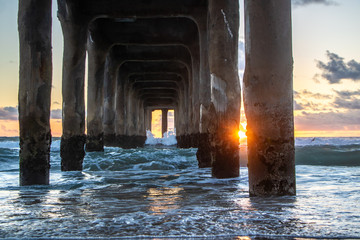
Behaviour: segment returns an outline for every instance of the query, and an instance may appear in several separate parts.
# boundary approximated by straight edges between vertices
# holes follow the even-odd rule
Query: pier
[[[239,176],[239,133],[241,98],[241,88],[238,74],[239,2],[232,0],[120,0],[58,0],[58,18],[61,24],[64,40],[62,84],[62,108],[61,169],[65,171],[81,171],[85,152],[104,151],[104,146],[131,148],[144,146],[147,131],[151,128],[151,111],[161,109],[163,134],[167,126],[167,110],[174,110],[178,148],[197,148],[198,167],[210,167],[214,178],[233,178]],[[246,65],[243,88],[245,110],[248,122],[247,129],[249,157],[249,192],[251,196],[295,195],[295,166],[292,69],[291,0],[245,0],[245,31]],[[49,184],[51,132],[50,125],[50,114],[52,71],[51,31],[52,27],[51,0],[20,0],[19,4],[18,21],[20,48],[19,102],[20,144],[20,185]],[[88,79],[85,79],[86,55],[88,60]],[[85,97],[85,81],[87,81],[87,100]]]

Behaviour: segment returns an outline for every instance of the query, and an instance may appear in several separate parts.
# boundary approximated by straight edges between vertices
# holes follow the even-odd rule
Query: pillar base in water
[[[196,148],[198,147],[199,143],[200,133],[194,133],[190,135],[191,147]]]
[[[78,136],[74,136],[67,138],[62,137],[61,140],[60,154],[61,156],[61,170],[64,171],[81,171],[82,169],[82,165],[85,154],[84,147],[84,145],[86,141],[86,137],[85,135],[82,135]]]
[[[210,152],[211,154],[211,149],[209,137],[209,134],[205,133],[200,133],[199,136],[198,149],[196,154],[198,162],[198,165],[200,168],[211,167],[211,157]]]
[[[42,136],[41,139],[37,139],[34,137],[30,137],[25,139],[21,138],[20,141],[20,175],[19,177],[21,186],[30,185],[45,185],[49,184],[50,155],[51,135],[49,132],[46,136]]]
[[[296,195],[295,163],[294,144],[294,138],[286,139],[278,139],[262,138],[258,137],[256,138],[250,135],[250,142],[256,141],[257,145],[251,144],[250,143],[248,152],[249,156],[249,161],[248,166],[250,174],[249,175],[249,192],[250,196],[271,196]]]
[[[86,151],[89,152],[99,152],[104,151],[104,135],[102,134],[100,134],[96,136],[90,136],[88,135],[86,139]]]
[[[116,135],[114,134],[107,134],[105,135],[104,136],[104,144],[105,146],[116,147]]]
[[[136,136],[121,135],[117,135],[116,137],[115,146],[120,147],[126,149],[128,149],[140,147],[144,147],[146,139],[146,136],[134,135]]]
[[[232,144],[232,142],[227,141],[223,141],[219,143],[221,144],[216,144],[212,149],[211,155],[212,163],[212,176],[218,178],[230,178],[239,177],[240,158],[239,155],[239,146],[236,144]]]
[[[181,136],[176,136],[177,143],[177,147],[180,148],[190,148],[191,146],[191,139],[190,135],[179,135]]]

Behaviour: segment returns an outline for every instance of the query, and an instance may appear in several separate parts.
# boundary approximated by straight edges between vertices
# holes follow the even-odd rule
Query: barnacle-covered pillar
[[[64,171],[71,171],[82,170],[82,165],[85,154],[84,146],[86,138],[85,133],[85,112],[84,89],[85,63],[86,53],[87,31],[88,21],[81,16],[79,7],[74,0],[58,0],[58,17],[61,23],[64,40],[63,65],[62,84],[62,94],[63,100],[62,107],[62,121],[63,133],[61,139],[61,147],[60,151],[61,159],[61,169]]]
[[[253,196],[280,195],[295,195],[295,165],[294,142],[293,101],[293,91],[292,72],[293,68],[291,26],[291,1],[285,0],[245,0],[246,64],[244,79],[244,99],[247,122],[249,183],[249,193]]]
[[[19,94],[19,113],[20,135],[20,185],[49,184],[50,154],[51,135],[50,126],[50,112],[52,76],[51,26],[52,22],[51,9],[51,1],[47,0],[19,0],[18,23],[20,50]]]
[[[212,175],[218,178],[229,178],[239,176],[239,138],[238,133],[239,129],[241,100],[240,85],[238,74],[238,51],[239,5],[238,1],[228,0],[219,1],[217,0],[209,0],[209,21],[208,25],[209,37],[209,58],[211,101],[209,112],[211,121],[209,123],[208,128],[211,146],[211,153]]]

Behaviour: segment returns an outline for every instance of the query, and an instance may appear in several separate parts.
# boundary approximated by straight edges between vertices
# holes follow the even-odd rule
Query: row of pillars
[[[202,0],[204,9],[194,0],[186,0],[182,8],[182,1],[176,0],[170,4],[157,0],[159,9],[152,9],[157,14],[162,11],[169,16],[188,15],[190,19],[195,19],[197,32],[191,33],[195,43],[183,38],[175,39],[180,33],[170,28],[165,34],[174,34],[174,41],[188,49],[191,55],[190,66],[181,67],[177,64],[175,69],[182,69],[186,75],[169,96],[161,92],[163,97],[169,99],[177,117],[175,126],[181,134],[177,136],[179,141],[190,136],[192,146],[198,147],[197,155],[200,167],[211,167],[213,176],[219,178],[239,177],[239,146],[238,137],[241,99],[237,65],[238,57],[237,53],[239,18],[238,1],[228,0]],[[293,109],[291,15],[291,0],[245,0],[245,21],[246,65],[244,77],[244,102],[247,119],[249,186],[249,195],[295,195],[294,127]],[[154,101],[154,91],[134,91],[126,84],[113,85],[106,81],[106,76],[111,76],[110,63],[106,63],[108,48],[101,48],[96,34],[92,35],[97,26],[89,24],[95,17],[78,12],[80,4],[90,5],[92,1],[79,2],[71,0],[58,0],[58,16],[61,22],[64,38],[63,73],[63,132],[61,143],[62,170],[81,170],[85,153],[84,144],[88,151],[102,151],[105,139],[118,130],[128,136],[145,136],[145,126],[148,121],[146,106],[158,107],[165,102]],[[49,121],[52,77],[51,26],[51,0],[20,0],[19,5],[18,22],[20,46],[19,107],[20,139],[20,185],[49,184],[51,131]],[[87,137],[85,133],[85,114],[84,91],[85,61],[86,51],[89,55],[89,70],[87,124]],[[119,23],[116,19],[110,23],[107,19],[96,22],[101,29]],[[138,4],[132,3],[133,9],[139,8],[139,14],[149,14],[141,0]],[[141,20],[125,18],[124,22],[136,21],[140,29],[146,32]],[[122,64],[127,69],[139,69],[133,62]],[[116,101],[114,111],[106,114],[107,106]],[[137,31],[133,38],[122,40],[139,43],[142,38],[136,40]],[[154,69],[154,64],[160,65],[158,59],[145,67]],[[157,44],[163,39],[148,35]],[[106,126],[115,126],[115,130],[106,132]],[[167,70],[174,74],[170,64],[166,62]],[[119,71],[118,77],[130,79],[129,75],[122,75]],[[106,96],[107,89],[116,91]],[[128,9],[119,7],[119,12]],[[111,45],[120,40],[113,39]],[[196,8],[187,7],[194,3]],[[184,14],[176,11],[190,11]],[[175,75],[182,76],[181,70]],[[107,125],[103,123],[111,118]],[[84,8],[94,11],[99,9]],[[122,28],[111,28],[117,31]],[[120,5],[128,2],[123,0]]]

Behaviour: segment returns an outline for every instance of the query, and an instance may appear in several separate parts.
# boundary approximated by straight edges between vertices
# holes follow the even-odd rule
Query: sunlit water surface
[[[106,148],[104,153],[88,153],[85,158],[83,172],[60,172],[59,140],[53,142],[51,157],[51,177],[49,186],[40,186],[18,187],[18,139],[0,139],[0,238],[42,238],[46,237],[61,238],[152,236],[199,236],[220,239],[233,236],[266,236],[274,239],[280,236],[293,237],[324,237],[353,238],[360,237],[360,166],[324,166],[296,165],[297,185],[297,197],[288,197],[250,198],[248,192],[247,167],[241,167],[239,178],[221,180],[212,178],[210,169],[198,169],[195,155],[197,149],[178,149],[171,147],[147,147],[140,149],[126,150],[115,148]]]

